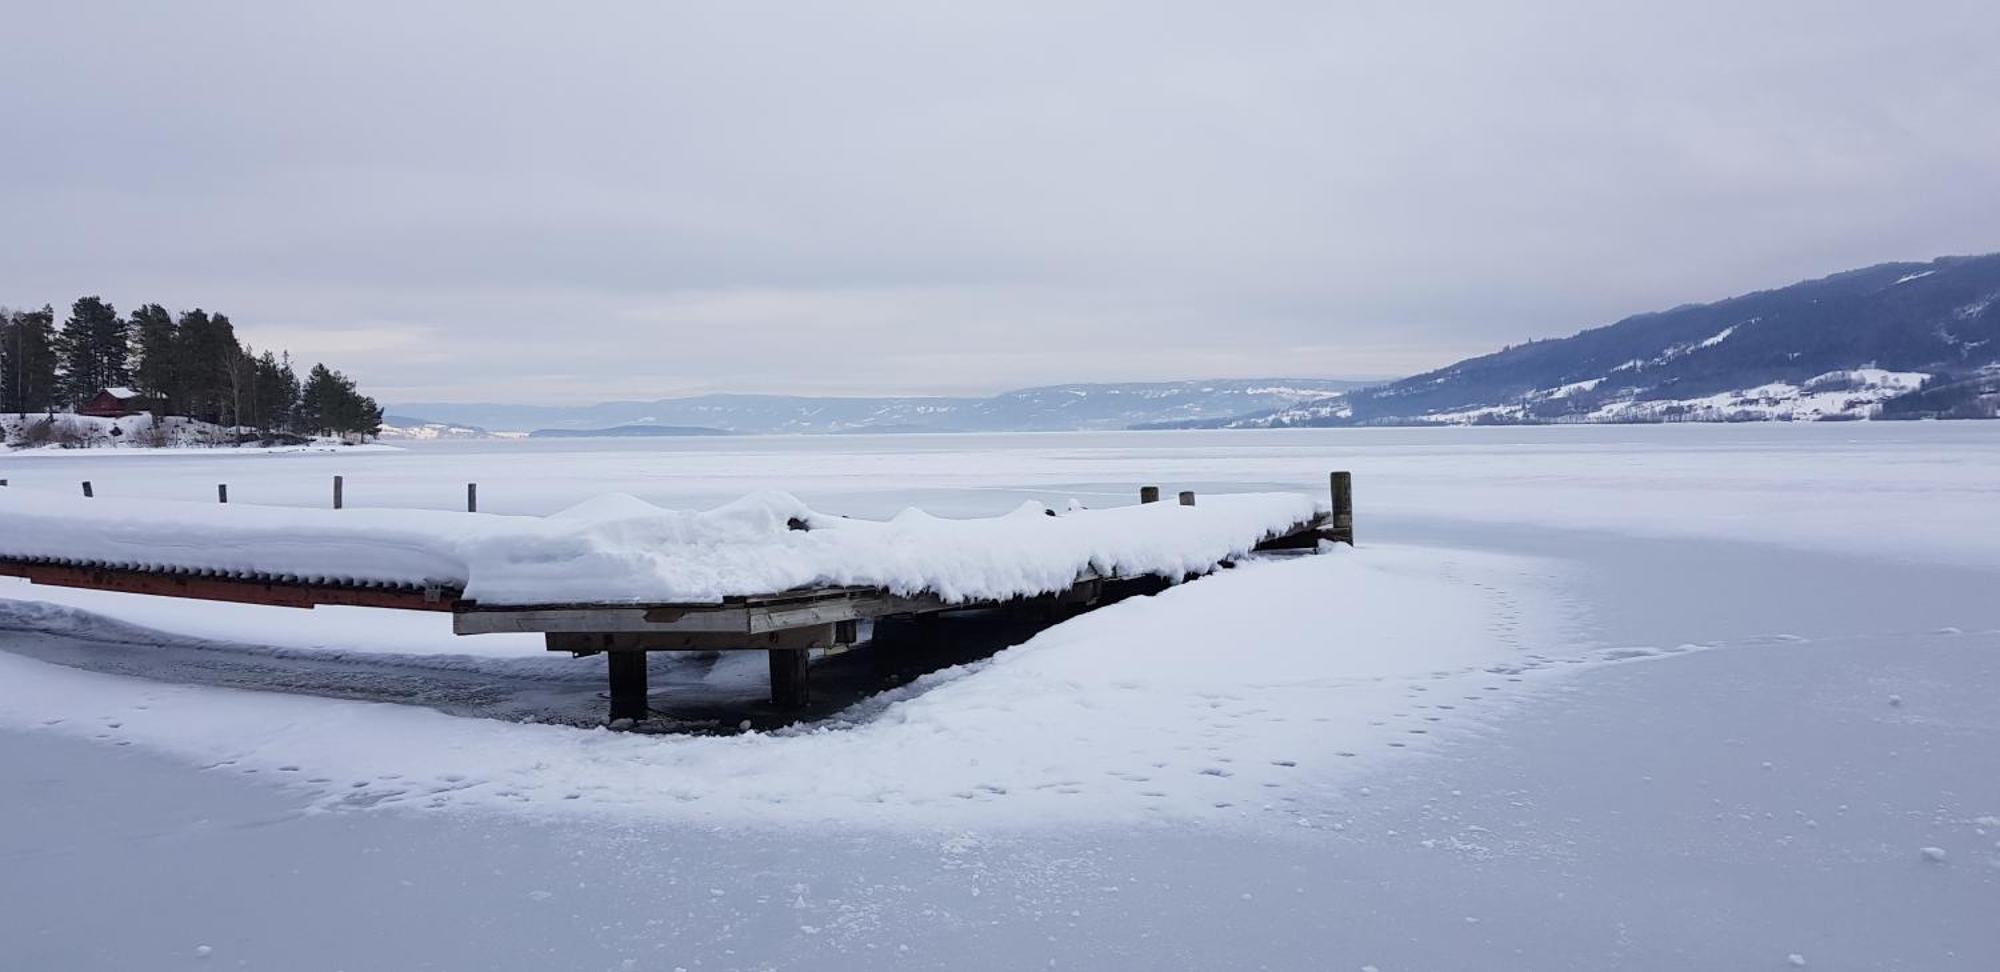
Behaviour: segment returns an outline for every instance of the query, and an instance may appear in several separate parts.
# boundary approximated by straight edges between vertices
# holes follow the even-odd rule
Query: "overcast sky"
[[[1341,3],[478,4],[1,2],[7,34],[0,71],[0,305],[65,305],[79,295],[226,311],[245,340],[343,368],[383,401],[577,402],[710,391],[975,392],[1062,381],[1238,376],[1387,376],[1414,372],[1508,343],[1885,260],[2000,250],[2000,4],[1981,2]]]

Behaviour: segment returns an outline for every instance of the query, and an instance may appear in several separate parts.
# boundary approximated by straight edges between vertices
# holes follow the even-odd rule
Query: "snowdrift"
[[[1322,511],[1313,500],[1299,494],[1269,493],[1204,496],[1194,508],[1165,503],[1055,514],[1040,503],[1029,503],[1004,516],[968,520],[942,519],[912,508],[887,521],[856,520],[816,512],[789,494],[765,491],[705,512],[668,510],[620,493],[602,496],[546,517],[369,509],[328,510],[64,496],[16,488],[0,490],[0,557],[137,569],[188,571],[304,582],[446,586],[485,604],[608,603],[712,603],[729,596],[763,594],[816,586],[868,586],[906,595],[931,593],[953,603],[1058,592],[1086,576],[1184,575],[1202,572],[1311,520]]]

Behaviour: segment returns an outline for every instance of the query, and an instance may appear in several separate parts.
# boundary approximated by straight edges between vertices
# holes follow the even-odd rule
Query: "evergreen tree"
[[[211,315],[198,309],[181,314],[178,339],[181,393],[174,396],[191,418],[220,425],[233,423],[238,389],[234,380],[242,352],[236,340],[231,323],[225,315]]]
[[[302,392],[299,413],[300,426],[307,431],[320,434],[356,434],[367,436],[379,435],[383,412],[373,399],[359,394],[353,381],[321,364],[316,364],[309,374]]]
[[[300,396],[299,383],[287,360],[282,360],[267,350],[255,359],[254,368],[255,397],[260,411],[258,427],[268,432],[289,428]]]
[[[0,316],[0,409],[20,415],[53,407],[59,398],[57,341],[52,307],[45,306],[41,311],[17,312]]]
[[[150,303],[132,313],[130,325],[137,358],[133,371],[133,383],[136,389],[155,400],[158,414],[175,414],[175,407],[182,404],[175,396],[180,393],[178,331],[173,317],[160,305]]]
[[[63,394],[74,405],[82,405],[101,389],[126,385],[131,379],[128,363],[129,347],[129,327],[111,305],[94,295],[76,301],[58,339]]]
[[[266,432],[288,428],[300,394],[297,379],[290,371],[289,366],[268,350],[259,355],[246,347],[240,361],[241,412],[238,423]]]

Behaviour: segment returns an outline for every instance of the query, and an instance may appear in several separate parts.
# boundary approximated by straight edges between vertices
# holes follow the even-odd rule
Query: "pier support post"
[[[639,650],[614,650],[606,652],[609,676],[610,698],[610,720],[615,721],[621,719],[644,720],[648,715],[647,651]]]
[[[466,502],[467,512],[476,514],[478,505],[477,498],[477,483],[467,483]]]
[[[1332,512],[1337,539],[1352,546],[1354,542],[1352,480],[1351,472],[1346,471],[1335,471],[1330,474]]]
[[[1160,490],[1158,486],[1143,486],[1140,491],[1140,501],[1142,504],[1158,502],[1160,497]]]
[[[809,702],[809,648],[774,648],[768,650],[771,696],[773,703],[781,709],[791,710],[805,707]]]
[[[1196,505],[1196,493],[1193,491],[1181,491],[1178,495],[1179,505],[1191,507]]]
[[[343,493],[344,481],[343,477],[339,475],[333,476],[333,508],[337,510],[342,508],[344,498]]]
[[[228,504],[228,489],[227,484],[217,484],[218,503],[224,504]]]

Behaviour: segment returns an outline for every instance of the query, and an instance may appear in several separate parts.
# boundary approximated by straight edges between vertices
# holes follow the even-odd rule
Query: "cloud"
[[[1917,2],[1886,16],[1876,3],[1786,1],[1764,4],[1459,3],[586,5],[37,5],[11,13],[10,97],[0,101],[0,303],[33,306],[83,295],[225,309],[257,343],[297,342],[389,397],[572,400],[690,390],[945,391],[1063,380],[1241,374],[1379,374],[1419,370],[1492,346],[1885,259],[2000,249],[2000,12],[1987,3]]]

